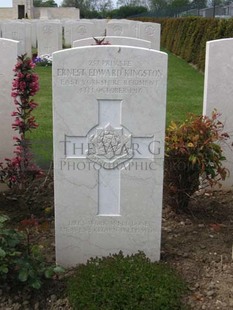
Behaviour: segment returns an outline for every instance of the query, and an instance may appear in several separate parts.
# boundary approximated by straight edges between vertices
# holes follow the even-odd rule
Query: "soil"
[[[233,230],[233,192],[214,192],[196,193],[192,198],[186,212],[177,213],[171,207],[164,196],[161,260],[174,267],[185,280],[188,286],[188,292],[184,299],[184,303],[188,309],[204,309],[211,310],[224,309],[228,310],[233,309],[233,262],[232,258]],[[7,192],[0,193],[0,212],[9,215],[11,219],[10,225],[14,227],[20,227],[20,221],[32,215],[39,221],[39,227],[31,234],[32,242],[43,245],[47,260],[55,263],[54,224],[53,212],[54,208],[53,199],[53,185],[52,178],[47,176],[45,179],[30,187],[24,195]],[[66,277],[70,275],[72,270],[47,283],[40,292],[16,288],[12,289],[9,285],[0,284],[0,310],[39,310],[60,309],[64,310],[71,309],[65,293]]]

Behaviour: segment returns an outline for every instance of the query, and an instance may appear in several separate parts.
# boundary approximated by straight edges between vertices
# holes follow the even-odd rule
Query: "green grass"
[[[169,124],[171,120],[178,121],[183,121],[189,112],[198,114],[202,114],[202,111],[204,76],[188,64],[183,60],[169,53],[168,54],[168,82],[167,105],[167,124]],[[52,72],[51,67],[37,67],[36,70],[40,78],[40,90],[35,99],[39,104],[39,106],[35,113],[36,118],[39,125],[38,129],[31,133],[31,138],[33,142],[33,151],[36,155],[36,160],[39,165],[44,168],[48,167],[52,159]]]
[[[52,159],[52,154],[53,150],[52,143],[52,71],[51,67],[36,67],[36,72],[39,76],[40,90],[35,97],[35,101],[40,104],[39,105],[34,114],[39,125],[37,129],[31,132],[30,137],[32,141],[33,151],[35,158],[37,162],[41,167],[46,168],[49,166]]]
[[[168,53],[168,80],[167,103],[167,117],[166,115],[167,124],[169,124],[171,120],[176,121],[184,121],[186,117],[187,113],[202,114],[203,97],[204,79],[204,75],[192,67],[186,62],[170,53]]]

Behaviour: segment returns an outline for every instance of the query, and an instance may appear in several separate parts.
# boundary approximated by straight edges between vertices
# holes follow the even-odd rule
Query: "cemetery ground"
[[[175,212],[165,192],[163,200],[163,209],[161,261],[168,266],[172,266],[181,276],[187,284],[188,288],[183,298],[184,309],[233,309],[233,297],[232,284],[233,272],[232,255],[233,211],[232,207],[233,199],[232,192],[225,193],[221,192],[207,192],[197,192],[192,198],[188,208],[185,212]],[[51,104],[51,68],[41,68],[37,67],[40,78],[41,89],[36,99],[40,105],[36,117],[40,126],[31,137],[34,144],[34,152],[38,161],[47,172],[43,178],[37,180],[25,193],[12,195],[8,192],[0,193],[0,200],[1,212],[9,215],[11,227],[17,227],[22,229],[20,222],[33,215],[38,222],[38,226],[30,230],[29,240],[40,245],[48,262],[55,262],[54,221],[53,181],[52,170],[49,163],[52,158],[52,126],[51,121],[52,117]],[[201,113],[203,80],[203,76],[181,60],[169,55],[168,105],[167,114],[167,124],[172,120],[184,120],[187,112]],[[44,285],[40,291],[35,291],[16,287],[12,290],[10,286],[0,290],[0,309],[71,309],[67,299],[66,280],[74,271],[69,270]],[[46,143],[41,148],[41,141]],[[170,310],[174,308],[164,308]]]
[[[161,261],[176,270],[186,282],[188,289],[184,296],[185,309],[233,309],[233,294],[231,286],[233,278],[232,247],[233,221],[233,197],[232,192],[225,193],[217,192],[195,193],[186,212],[176,212],[168,202],[166,192],[164,195]],[[38,221],[38,226],[30,231],[30,240],[41,246],[48,262],[55,262],[54,224],[53,183],[52,176],[48,174],[45,178],[38,180],[25,195],[11,195],[7,193],[0,193],[0,203],[2,212],[9,215],[12,227],[22,228],[20,222],[33,215]],[[69,270],[53,280],[49,280],[40,291],[17,287],[12,290],[9,286],[0,291],[0,309],[71,309],[67,299],[66,280],[74,271]],[[174,308],[164,308],[172,310]]]

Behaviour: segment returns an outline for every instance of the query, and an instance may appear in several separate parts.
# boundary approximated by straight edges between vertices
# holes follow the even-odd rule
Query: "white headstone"
[[[139,38],[142,39],[151,41],[151,48],[156,50],[160,50],[160,34],[161,28],[160,24],[156,23],[144,22],[139,24]]]
[[[104,40],[105,43],[109,41],[110,45],[121,45],[134,46],[147,48],[151,48],[151,42],[149,41],[133,38],[127,37],[107,36],[105,37],[95,37],[95,39],[93,38],[94,37],[78,40],[74,41],[73,43],[73,47],[78,47],[92,45],[96,45],[96,41],[95,40],[96,39],[99,40]]]
[[[27,57],[31,57],[31,50],[32,46],[31,41],[31,27],[30,23],[21,21],[12,21],[10,22],[4,22],[2,25],[2,37],[14,40],[19,41],[19,46],[18,51],[19,55],[21,55],[27,53]]]
[[[221,189],[232,190],[233,182],[233,149],[232,145],[233,141],[233,84],[232,80],[233,76],[233,38],[217,40],[207,42],[206,47],[205,77],[204,90],[204,101],[203,114],[211,116],[212,111],[215,109],[222,114],[221,120],[224,124],[224,129],[230,136],[230,141],[227,141],[227,145],[220,145],[223,147],[225,156],[227,161],[222,162],[224,166],[229,169],[230,177],[225,180]]]
[[[13,151],[15,142],[12,137],[16,135],[12,128],[12,124],[14,119],[11,115],[14,110],[14,105],[13,100],[11,96],[12,88],[12,84],[14,76],[13,70],[17,60],[19,42],[7,39],[0,39],[0,90],[0,134],[0,162],[4,162],[4,158],[11,158],[14,156]]]
[[[111,20],[113,21],[109,21],[106,26],[106,35],[109,36],[117,36],[132,37],[136,37],[136,28],[134,28],[130,27],[130,22],[126,20]]]
[[[38,20],[34,19],[32,19],[31,21],[30,19],[31,29],[31,40],[32,46],[33,48],[37,48],[37,26]]]
[[[93,36],[96,37],[101,36],[105,36],[106,34],[106,28],[107,20],[105,19],[93,19],[91,20],[94,24]]]
[[[143,22],[138,21],[134,21],[130,20],[128,21],[129,23],[129,32],[128,36],[137,38],[139,37],[140,25]]]
[[[73,42],[73,41],[89,37],[93,37],[94,24],[92,22],[84,21],[77,21],[72,24],[71,33],[71,42]]]
[[[161,219],[163,179],[164,140],[166,105],[167,65],[167,54],[156,51],[142,48],[123,46],[93,46],[70,49],[53,54],[53,100],[54,122],[54,153],[56,228],[56,252],[57,262],[64,266],[73,266],[95,256],[104,256],[121,250],[126,254],[135,253],[139,250],[143,251],[153,260],[160,260]]]
[[[54,52],[62,49],[62,26],[60,22],[41,22],[37,24],[37,28],[38,48],[38,55],[40,56],[46,54],[51,54]]]
[[[74,22],[75,21],[67,20],[69,21],[65,21],[64,24],[64,38],[65,46],[70,47],[72,44],[71,37],[72,25]]]

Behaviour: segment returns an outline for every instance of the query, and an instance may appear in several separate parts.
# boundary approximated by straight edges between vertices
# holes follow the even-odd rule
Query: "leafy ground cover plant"
[[[20,283],[35,289],[40,289],[44,281],[63,271],[61,267],[49,264],[45,261],[45,257],[42,253],[42,249],[39,245],[31,244],[29,240],[28,235],[15,229],[7,228],[6,224],[9,219],[6,215],[0,215],[0,280],[1,286],[11,282],[11,286],[15,286]],[[35,225],[35,221],[30,221],[27,225],[27,231],[29,226]]]
[[[228,173],[227,169],[222,166],[225,159],[221,145],[221,142],[226,141],[229,137],[227,133],[223,132],[224,127],[223,123],[219,120],[219,114],[214,110],[211,117],[194,115],[190,115],[183,124],[178,124],[172,121],[166,132],[165,149],[165,190],[169,195],[172,201],[172,205],[178,208],[186,208],[192,194],[197,191],[200,185],[200,176],[203,182],[209,186],[221,185],[220,181],[225,179]]]
[[[18,133],[14,138],[15,142],[15,157],[11,159],[7,158],[5,160],[5,164],[0,163],[0,181],[5,182],[10,188],[25,189],[35,177],[42,174],[41,170],[34,164],[32,155],[30,149],[31,145],[27,135],[31,130],[36,129],[38,125],[35,120],[35,117],[31,114],[38,104],[31,98],[36,94],[39,89],[38,76],[33,72],[34,64],[26,55],[24,55],[18,57],[17,63],[14,69],[15,75],[12,85],[12,95],[16,109],[12,114],[14,121],[12,124],[12,128]]]
[[[181,297],[185,290],[185,285],[182,281],[168,266],[163,264],[153,263],[147,258],[144,253],[140,252],[134,255],[124,257],[122,252],[103,258],[98,258],[90,259],[86,265],[79,265],[73,277],[68,280],[68,295],[73,309],[111,310],[147,309],[166,310],[182,309]]]

